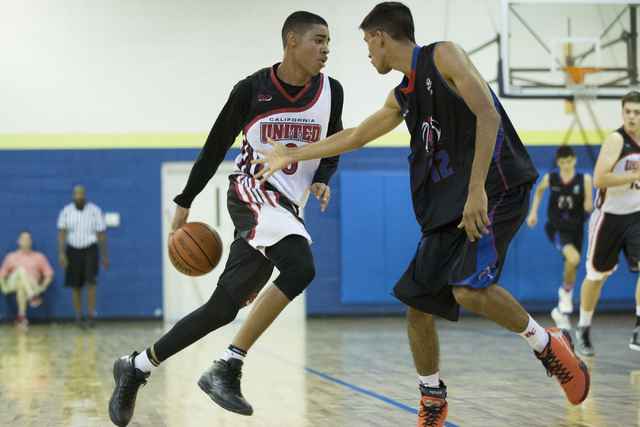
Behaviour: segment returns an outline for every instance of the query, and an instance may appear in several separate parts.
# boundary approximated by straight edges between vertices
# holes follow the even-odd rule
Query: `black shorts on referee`
[[[65,286],[78,288],[88,283],[97,283],[98,275],[98,261],[99,255],[98,244],[94,244],[86,248],[78,249],[68,246],[66,252],[68,260],[68,265],[66,269]]]

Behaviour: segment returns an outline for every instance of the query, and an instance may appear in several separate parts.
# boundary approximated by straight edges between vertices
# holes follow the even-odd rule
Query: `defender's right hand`
[[[264,158],[260,158],[251,161],[252,164],[263,164],[260,170],[254,176],[255,179],[260,179],[261,184],[267,181],[267,179],[277,171],[285,168],[291,164],[291,160],[290,149],[279,142],[268,138],[269,144],[273,146],[273,150],[256,149],[255,151],[268,157]]]

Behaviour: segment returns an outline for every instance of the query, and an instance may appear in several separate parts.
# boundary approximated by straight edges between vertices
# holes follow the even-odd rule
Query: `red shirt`
[[[39,284],[44,276],[53,276],[54,272],[46,257],[41,252],[33,251],[27,253],[17,250],[6,255],[0,267],[0,276],[7,278],[11,273],[13,271],[19,267],[24,267],[29,275],[36,279]]]

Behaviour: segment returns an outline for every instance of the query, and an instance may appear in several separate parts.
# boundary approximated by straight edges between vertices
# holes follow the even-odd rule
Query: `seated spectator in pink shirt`
[[[17,241],[19,249],[6,255],[0,267],[0,286],[3,294],[7,294],[15,292],[18,311],[14,324],[19,327],[25,327],[29,324],[26,316],[27,302],[32,307],[36,307],[42,303],[41,293],[45,291],[51,282],[54,272],[46,257],[40,252],[32,250],[32,235],[27,231],[22,231],[19,236]]]

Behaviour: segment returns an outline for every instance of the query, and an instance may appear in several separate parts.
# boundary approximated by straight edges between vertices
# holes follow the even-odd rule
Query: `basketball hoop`
[[[575,101],[589,101],[597,99],[597,94],[598,84],[591,79],[588,84],[585,81],[585,76],[601,72],[604,69],[596,67],[583,67],[571,66],[569,67],[564,67],[566,85],[573,95]]]

